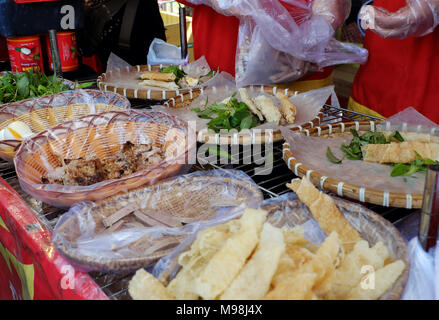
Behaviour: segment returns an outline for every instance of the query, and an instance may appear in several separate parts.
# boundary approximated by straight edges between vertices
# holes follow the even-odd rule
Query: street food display
[[[375,214],[355,205],[343,204],[318,190],[306,178],[293,180],[288,186],[297,192],[300,200],[283,199],[275,205],[262,205],[260,209],[245,209],[241,217],[200,231],[190,247],[178,254],[177,260],[180,267],[176,275],[166,284],[143,269],[138,270],[129,285],[129,292],[134,299],[209,299],[232,300],[287,299],[350,299],[354,300],[388,298],[398,298],[407,280],[408,272],[407,253],[404,242],[395,229]],[[365,287],[361,270],[363,266],[371,266],[375,271],[375,285],[373,289]],[[305,236],[305,232],[316,231],[320,226],[326,235],[320,236],[321,243],[313,242]],[[310,209],[311,217],[299,219],[288,215],[307,215],[300,207],[300,202]],[[173,269],[164,269],[161,274],[174,274]],[[310,225],[311,220],[317,221],[318,227]],[[361,223],[355,222],[358,217],[362,219]]]

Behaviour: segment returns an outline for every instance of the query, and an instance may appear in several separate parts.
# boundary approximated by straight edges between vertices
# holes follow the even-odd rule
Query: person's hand
[[[334,31],[338,29],[344,22],[349,15],[351,8],[351,0],[314,0],[312,4],[312,10],[314,16],[322,16],[330,23],[334,30]]]
[[[403,39],[412,36],[416,37],[423,36],[432,32],[439,23],[439,0],[407,0],[406,6],[393,13],[382,8],[368,5],[362,8],[360,12],[360,18],[362,21],[362,26],[374,32],[384,38],[390,38]]]

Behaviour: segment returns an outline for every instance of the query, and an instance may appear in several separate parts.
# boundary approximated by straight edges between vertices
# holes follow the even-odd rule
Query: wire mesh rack
[[[282,158],[282,142],[270,145],[268,149],[263,145],[257,150],[246,150],[246,146],[240,146],[236,148],[231,147],[227,150],[234,160],[223,161],[216,155],[207,157],[193,166],[191,170],[232,169],[241,170],[251,177],[259,186],[266,198],[276,197],[291,191],[286,186],[287,182],[296,177],[289,169]],[[10,186],[14,188],[29,205],[31,209],[49,229],[53,230],[59,218],[65,211],[50,206],[29,196],[21,190],[13,165],[9,163],[0,161],[0,175]],[[128,284],[134,273],[130,272],[116,273],[90,272],[89,274],[110,299],[119,300],[130,299],[127,288]],[[374,205],[365,205],[391,222],[411,235],[416,232],[419,219],[419,210],[411,210],[396,208],[381,207]],[[333,123],[343,121],[366,121],[379,119],[341,108],[325,105],[322,124]],[[147,109],[155,102],[149,102],[142,100],[131,100],[132,107],[136,109]],[[268,166],[266,166],[266,159],[271,159]]]

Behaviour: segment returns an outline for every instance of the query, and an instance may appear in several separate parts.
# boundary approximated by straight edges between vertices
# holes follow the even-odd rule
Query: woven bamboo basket
[[[39,98],[23,100],[19,102],[2,105],[0,108],[0,130],[4,129],[11,123],[17,121],[22,121],[28,125],[32,132],[36,133],[65,121],[73,120],[85,115],[101,113],[107,111],[121,111],[130,109],[130,104],[127,98],[120,95],[109,92],[102,92],[98,90],[81,90],[79,91],[67,91],[52,95]],[[0,140],[0,158],[11,162],[21,144],[22,140],[16,139],[7,139],[5,140]]]
[[[195,143],[188,142],[187,124],[181,120],[161,112],[154,111],[136,112],[111,111],[95,115],[85,116],[75,120],[65,122],[39,133],[24,141],[14,159],[18,179],[23,190],[38,199],[57,207],[68,207],[77,202],[86,201],[97,201],[118,193],[127,191],[143,185],[154,183],[162,179],[180,174],[187,169],[189,154],[194,152]],[[106,180],[89,186],[67,186],[56,184],[42,184],[41,178],[49,172],[53,172],[60,164],[60,158],[67,159],[74,159],[90,157],[105,159],[120,152],[123,144],[128,141],[139,145],[145,140],[156,146],[166,148],[166,158],[157,164],[119,179]]]
[[[151,186],[138,188],[127,193],[115,196],[99,201],[94,204],[85,204],[77,210],[73,206],[68,214],[56,226],[54,236],[54,245],[62,254],[75,263],[92,270],[121,271],[134,270],[151,265],[159,259],[172,251],[187,235],[178,232],[179,227],[174,227],[175,232],[162,232],[160,236],[154,238],[151,234],[145,233],[149,229],[153,229],[155,225],[144,225],[145,234],[138,239],[114,251],[108,246],[106,251],[111,249],[112,255],[105,255],[102,250],[93,250],[79,247],[78,238],[84,236],[80,229],[80,225],[91,216],[93,222],[90,226],[92,236],[86,242],[93,242],[93,238],[101,236],[107,232],[102,220],[129,205],[133,204],[143,207],[142,211],[147,215],[149,210],[155,211],[162,216],[169,216],[183,223],[189,223],[204,220],[209,220],[217,212],[218,206],[243,204],[248,205],[254,201],[259,202],[263,201],[263,196],[257,185],[243,180],[227,177],[205,176],[195,176],[190,178],[178,178]],[[122,219],[125,224],[137,220],[132,214]],[[122,227],[118,230],[129,232],[131,227]]]
[[[381,241],[389,250],[391,260],[394,261],[401,259],[405,264],[405,269],[397,280],[389,290],[380,297],[380,300],[396,300],[400,299],[408,280],[410,265],[407,247],[405,242],[396,228],[391,223],[374,212],[360,205],[334,198],[335,202],[339,209],[343,214],[360,234],[363,239],[368,241],[370,246]],[[290,200],[264,206],[263,208],[269,212],[268,219],[274,226],[282,227],[286,224],[290,227],[297,225],[301,225],[310,219],[313,219],[311,214],[305,205],[299,200]],[[294,212],[294,215],[289,214],[287,219],[285,212]],[[274,214],[279,211],[285,213],[282,215]]]
[[[239,144],[242,145],[257,144],[272,143],[282,141],[283,137],[280,130],[245,130],[231,134],[209,132],[206,128],[197,132],[197,141],[201,143],[205,143],[223,145]],[[200,91],[186,93],[170,99],[164,103],[164,106],[170,108],[182,108],[189,105],[204,92],[202,88]],[[289,89],[279,89],[279,87],[262,85],[260,86],[251,86],[247,87],[250,91],[257,90],[270,94],[275,95],[277,90],[283,90],[285,95],[292,96],[298,93],[289,91]],[[323,108],[316,117],[309,122],[297,126],[291,129],[293,131],[310,128],[320,125],[324,115]]]
[[[353,185],[347,182],[341,181],[322,175],[316,170],[312,170],[302,163],[295,159],[294,155],[291,151],[288,143],[283,144],[283,158],[289,167],[297,176],[301,177],[306,176],[314,185],[338,195],[347,198],[388,207],[397,207],[410,209],[422,207],[423,194],[408,194],[387,192],[383,190],[378,190],[358,185]],[[330,124],[302,130],[301,132],[310,136],[323,136],[331,134],[342,134],[350,132],[351,128],[361,131],[369,131],[381,122],[367,121],[361,122],[355,121],[342,123]]]
[[[161,68],[169,66],[167,65],[137,65],[135,66],[128,66],[124,68],[119,68],[100,75],[97,79],[97,85],[100,90],[105,91],[109,91],[118,93],[129,98],[136,99],[157,100],[162,101],[177,97],[187,93],[195,93],[199,91],[201,87],[197,87],[184,89],[175,90],[151,89],[138,86],[118,84],[113,81],[109,82],[109,78],[122,72],[129,74],[133,74],[134,79],[138,73],[149,71],[154,71],[158,72]]]

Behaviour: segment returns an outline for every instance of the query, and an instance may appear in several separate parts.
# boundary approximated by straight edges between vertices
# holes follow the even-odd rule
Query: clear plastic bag
[[[161,39],[155,38],[151,43],[149,49],[147,57],[147,63],[151,65],[169,64],[170,65],[183,65],[188,63],[189,59],[189,53],[183,60],[181,57],[181,52],[180,48],[174,45],[167,43]]]
[[[411,239],[408,245],[408,249],[411,263],[411,266],[408,281],[403,294],[402,299],[407,300],[439,300],[439,283],[437,277],[439,265],[439,247],[437,244],[427,252],[423,249],[417,237]]]
[[[76,204],[58,221],[54,231],[53,242],[57,249],[81,268],[87,270],[119,271],[136,269],[149,266],[168,253],[188,237],[192,237],[199,230],[211,225],[236,217],[243,210],[236,210],[241,207],[257,207],[263,199],[262,193],[257,185],[242,171],[230,170],[213,170],[209,171],[200,171],[164,181],[150,187],[142,187],[125,194],[117,195],[95,203],[85,202]],[[135,213],[128,214],[108,228],[102,223],[121,209],[132,206],[136,206],[141,213],[149,220],[139,220]],[[120,221],[124,223],[120,226],[116,226]]]
[[[332,65],[350,63],[363,63],[367,60],[368,54],[367,50],[353,44],[339,42],[334,37],[335,31],[327,14],[315,13],[312,6],[313,1],[305,2],[298,0],[285,0],[284,2],[294,6],[295,10],[287,10],[279,1],[263,0],[244,0],[240,1],[226,0],[188,0],[194,4],[204,4],[210,6],[221,14],[237,16],[240,20],[240,24],[236,54],[236,75],[238,87],[254,84],[267,84],[293,81],[298,79],[311,70],[316,70]]]

